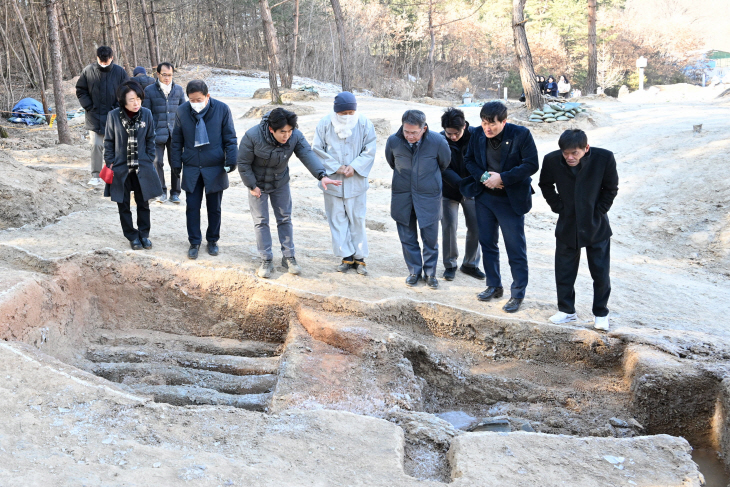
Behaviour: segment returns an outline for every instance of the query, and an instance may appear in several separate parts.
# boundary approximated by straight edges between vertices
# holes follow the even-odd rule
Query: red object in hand
[[[112,184],[113,179],[114,175],[113,171],[108,166],[104,165],[104,166],[99,174],[99,176],[102,180],[108,184]]]

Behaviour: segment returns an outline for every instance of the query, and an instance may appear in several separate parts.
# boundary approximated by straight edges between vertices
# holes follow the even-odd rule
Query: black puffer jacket
[[[136,81],[141,85],[143,89],[155,83],[156,82],[155,78],[149,76],[145,74],[140,74],[138,75],[137,75],[132,78]]]
[[[454,142],[447,138],[444,131],[440,132],[446,139],[451,151],[451,160],[449,166],[442,172],[443,186],[442,196],[455,201],[461,201],[463,197],[459,189],[459,185],[463,179],[471,176],[464,162],[464,157],[466,153],[471,136],[478,128],[469,126],[467,121],[464,133],[458,141]]]
[[[187,101],[184,93],[182,87],[174,83],[168,96],[165,95],[159,85],[159,81],[145,88],[145,98],[143,102],[143,106],[151,111],[155,121],[156,139],[156,144],[163,144],[167,142],[173,130],[178,107]]]
[[[122,67],[113,63],[108,67],[102,70],[98,63],[93,63],[84,68],[76,84],[76,95],[81,105],[86,112],[85,117],[85,128],[100,134],[104,134],[107,116],[110,111],[118,107],[116,96],[116,89],[130,77]]]
[[[326,173],[324,167],[319,159],[314,153],[300,130],[294,129],[290,138],[286,144],[280,144],[269,130],[268,115],[264,115],[260,124],[249,129],[242,138],[238,152],[238,169],[243,182],[251,190],[258,187],[265,192],[270,192],[287,184],[290,180],[288,163],[293,152],[314,177],[321,179]]]

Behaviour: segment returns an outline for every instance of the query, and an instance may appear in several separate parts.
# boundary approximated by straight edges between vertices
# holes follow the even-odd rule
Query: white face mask
[[[98,66],[99,64],[100,68],[108,68],[111,64],[112,63],[107,64],[103,64],[99,62],[98,61]]]
[[[206,102],[195,103],[191,102],[190,104],[192,109],[196,112],[198,113],[202,111],[205,107],[206,106]]]
[[[358,114],[349,115],[345,115],[332,112],[330,118],[333,127],[339,138],[344,139],[352,135],[352,130],[356,125],[358,121]]]
[[[352,124],[352,120],[354,119],[356,115],[344,115],[335,113],[336,118],[338,123],[344,126],[349,126]]]

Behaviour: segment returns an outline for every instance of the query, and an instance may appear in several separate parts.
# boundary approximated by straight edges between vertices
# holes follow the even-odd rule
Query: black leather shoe
[[[421,275],[411,274],[405,280],[407,286],[413,287],[416,286],[418,281],[421,280]]]
[[[479,301],[489,301],[493,299],[501,298],[503,295],[503,287],[499,287],[489,286],[486,290],[482,292],[477,295]]]
[[[133,251],[134,250],[141,250],[143,247],[141,242],[139,238],[133,239],[135,240],[130,241],[130,245]]]
[[[198,244],[191,244],[188,253],[188,258],[191,259],[197,259],[200,245]]]
[[[456,268],[446,268],[443,274],[443,278],[447,281],[453,281],[455,277],[456,272]]]
[[[429,276],[427,277],[426,278],[426,283],[429,288],[434,289],[438,289],[439,285],[438,280],[433,276]]]
[[[460,267],[460,271],[468,275],[477,279],[485,279],[486,275],[477,267],[472,267],[463,265]]]
[[[209,255],[213,256],[217,256],[219,253],[219,249],[216,242],[207,242],[207,251]]]
[[[150,239],[148,238],[140,238],[142,246],[145,250],[151,249],[152,247],[152,243]]]
[[[522,302],[523,302],[523,299],[515,298],[510,298],[510,299],[505,306],[503,306],[502,310],[508,313],[514,313],[518,311]]]

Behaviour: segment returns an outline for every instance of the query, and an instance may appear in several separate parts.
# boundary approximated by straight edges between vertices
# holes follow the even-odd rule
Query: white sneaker
[[[609,329],[609,320],[608,316],[600,317],[596,316],[594,322],[594,328],[600,330],[604,331],[608,331]]]
[[[549,318],[552,323],[557,324],[563,324],[577,321],[577,313],[570,314],[559,311],[559,312]]]
[[[105,184],[103,180],[102,179],[97,177],[98,178],[91,178],[87,184],[90,185],[94,186],[98,186],[104,184]]]

